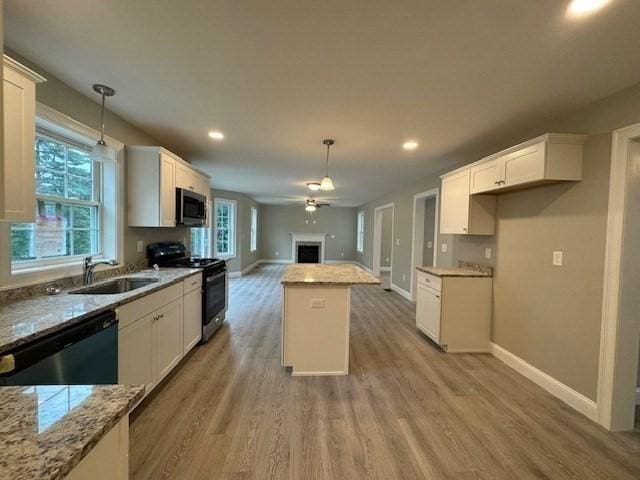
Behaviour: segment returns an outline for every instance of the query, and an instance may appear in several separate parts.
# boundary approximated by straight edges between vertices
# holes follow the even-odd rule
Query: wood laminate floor
[[[514,479],[640,479],[640,433],[610,434],[489,355],[442,354],[414,329],[414,306],[396,294],[377,287],[355,287],[352,294],[351,375],[344,377],[293,378],[280,367],[281,265],[262,265],[249,275],[231,281],[228,321],[209,343],[196,349],[164,384],[131,416],[130,464],[133,479],[227,479],[234,480],[257,479]]]

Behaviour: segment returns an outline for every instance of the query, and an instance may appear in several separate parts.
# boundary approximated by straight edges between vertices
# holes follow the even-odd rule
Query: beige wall
[[[336,207],[322,208],[310,214],[301,206],[262,205],[261,226],[261,259],[291,260],[291,232],[302,233],[326,233],[325,248],[325,260],[344,261],[351,261],[355,259],[356,229],[356,209]]]
[[[100,127],[100,105],[96,103],[99,98],[89,99],[17,53],[8,51],[9,55],[29,67],[42,74],[48,81],[36,87],[36,100],[98,131]],[[125,227],[124,251],[126,262],[133,262],[143,260],[146,253],[137,253],[137,241],[142,240],[145,246],[150,243],[166,240],[173,240],[186,241],[189,245],[190,233],[188,228],[135,228]],[[115,139],[127,145],[162,145],[162,142],[150,136],[108,110],[105,116],[105,133]],[[126,176],[125,178],[125,206],[126,202]]]
[[[550,118],[543,122],[518,131],[506,131],[492,149],[469,154],[464,164],[549,131],[589,134],[584,157],[584,180],[578,183],[553,185],[504,194],[497,198],[497,235],[489,237],[440,235],[438,249],[443,242],[448,242],[448,253],[438,253],[438,264],[444,266],[455,265],[458,260],[478,261],[495,267],[494,316],[492,330],[493,341],[548,374],[593,400],[596,396],[598,370],[604,259],[604,245],[612,130],[640,121],[640,84],[558,118]],[[393,282],[404,290],[409,290],[412,198],[414,194],[440,185],[439,177],[431,176],[406,188],[360,207],[370,218],[373,207],[395,201],[395,237],[400,240],[400,246],[394,248]],[[357,258],[367,266],[371,267],[372,222],[366,221],[365,253]],[[564,250],[565,266],[551,267],[552,250]],[[489,261],[484,258],[485,247],[491,247],[493,255]]]
[[[392,239],[392,223],[393,211],[390,207],[382,210],[381,218],[382,222],[381,229],[381,244],[380,267],[391,267]]]
[[[229,272],[238,272],[248,267],[259,260],[261,232],[261,206],[247,195],[241,193],[215,189],[212,189],[212,198],[222,198],[230,200],[234,200],[237,202],[236,243],[235,248],[236,256],[228,261]],[[251,209],[253,207],[258,209],[258,248],[252,253],[250,246]]]

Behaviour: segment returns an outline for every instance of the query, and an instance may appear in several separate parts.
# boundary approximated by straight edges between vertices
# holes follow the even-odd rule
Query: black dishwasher
[[[0,385],[72,385],[117,384],[118,350],[118,328],[116,314],[112,311],[107,311],[85,320],[78,324],[21,346],[0,356]]]

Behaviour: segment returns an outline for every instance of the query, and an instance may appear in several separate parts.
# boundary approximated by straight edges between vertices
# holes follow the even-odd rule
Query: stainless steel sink
[[[157,282],[158,279],[130,277],[125,277],[110,281],[77,289],[69,292],[69,294],[95,294],[104,295],[125,293],[148,285]]]

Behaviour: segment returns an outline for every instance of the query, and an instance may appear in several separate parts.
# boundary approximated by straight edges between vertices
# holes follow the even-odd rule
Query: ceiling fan
[[[311,212],[315,211],[317,208],[326,207],[330,206],[330,204],[325,202],[318,202],[314,199],[310,198],[306,200],[305,205],[306,203],[305,209],[306,211]]]

